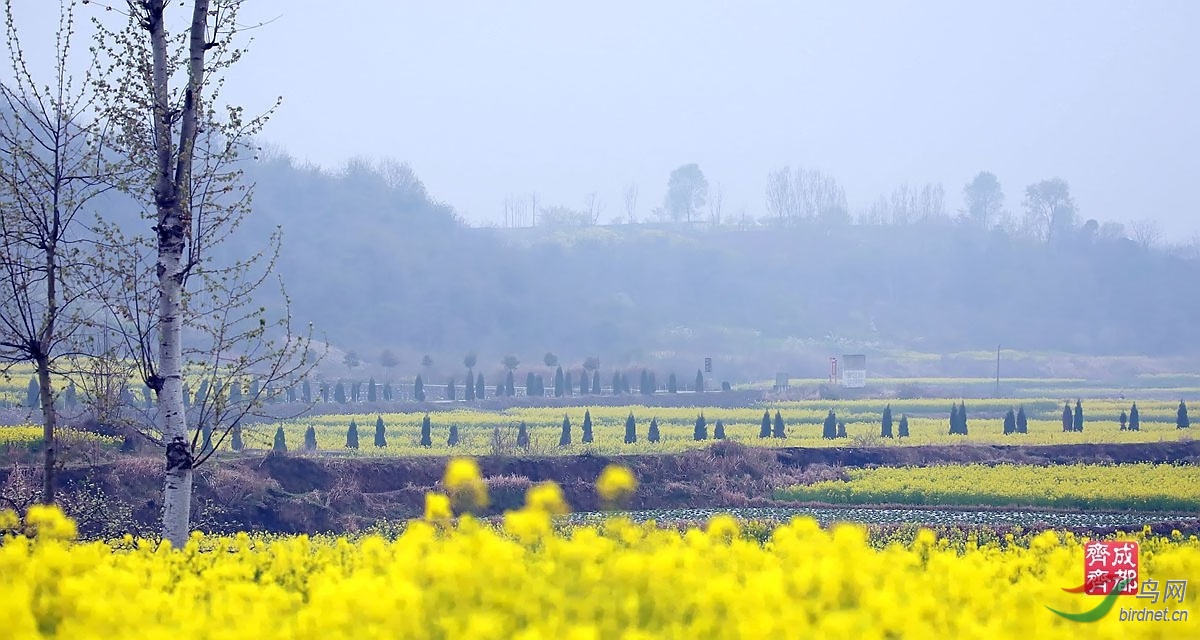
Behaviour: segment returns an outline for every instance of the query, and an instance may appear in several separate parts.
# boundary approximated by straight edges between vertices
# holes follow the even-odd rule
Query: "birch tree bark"
[[[177,147],[172,149],[171,105],[168,92],[167,39],[164,17],[167,0],[148,0],[139,3],[145,14],[144,26],[149,33],[152,56],[153,124],[155,136],[154,150],[156,175],[153,191],[156,214],[158,298],[159,373],[147,382],[158,397],[158,421],[166,440],[166,468],[163,508],[163,536],[177,548],[182,548],[188,535],[193,477],[193,464],[182,392],[182,294],[185,275],[184,253],[190,233],[191,216],[184,207],[190,182],[204,70],[208,0],[195,0],[190,28],[187,82],[182,109],[178,115],[180,123]]]
[[[233,45],[239,28],[236,16],[241,0],[193,0],[187,30],[173,36],[166,16],[173,5],[167,0],[127,0],[129,24],[120,31],[99,27],[97,50],[111,65],[100,83],[118,150],[133,177],[121,184],[123,189],[151,206],[152,235],[127,237],[119,225],[97,221],[104,244],[101,260],[111,284],[101,297],[111,314],[109,329],[117,331],[146,384],[158,396],[157,412],[141,432],[165,448],[166,464],[163,499],[163,538],[179,549],[189,535],[194,468],[208,460],[241,421],[261,406],[262,396],[277,383],[304,375],[315,364],[308,355],[312,336],[293,336],[285,291],[281,321],[269,323],[255,292],[271,273],[279,247],[278,231],[264,241],[275,253],[260,252],[229,264],[217,264],[212,254],[250,212],[252,185],[244,183],[241,165],[257,155],[253,140],[275,107],[256,117],[246,117],[241,106],[216,105],[222,84],[218,73],[236,63],[246,51]],[[190,408],[183,399],[185,375],[212,391]],[[234,402],[227,391],[247,377],[261,382],[251,397]]]

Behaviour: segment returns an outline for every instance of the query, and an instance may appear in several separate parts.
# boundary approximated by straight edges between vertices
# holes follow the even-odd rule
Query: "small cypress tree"
[[[424,383],[421,375],[419,373],[414,380],[414,400],[421,402],[425,401]]]
[[[374,446],[379,447],[387,447],[385,428],[384,422],[381,416],[377,416],[375,427]]]
[[[476,398],[480,399],[484,399],[485,395],[485,385],[483,376],[481,372],[476,375],[475,394]]]
[[[655,394],[657,391],[656,377],[653,371],[648,373],[649,394],[651,395]]]
[[[1129,416],[1129,423],[1128,430],[1133,431],[1140,431],[1140,416],[1135,401],[1132,405]]]
[[[74,382],[70,381],[64,393],[64,401],[67,408],[72,409],[76,408],[78,404],[77,395],[77,391]],[[185,392],[185,398],[188,396]]]
[[[519,423],[516,441],[517,446],[521,448],[528,448],[529,444],[529,436],[527,426],[524,420]]]
[[[669,374],[667,388],[668,393],[674,394],[677,393],[677,380],[676,376],[674,372]]]
[[[718,419],[715,424],[714,431],[714,439],[719,440],[725,440],[726,436],[724,426],[722,421]]]
[[[452,376],[448,381],[446,388],[445,399],[453,402],[456,398],[456,389],[454,377]]]
[[[579,390],[579,395],[583,396],[587,395],[591,393],[591,388],[589,382],[589,377],[586,371],[581,373],[580,379]]]
[[[202,438],[201,449],[201,454],[209,454],[213,449],[212,428],[210,424],[204,423],[201,427],[201,434]]]
[[[240,424],[235,424],[231,430],[231,449],[238,452],[242,451],[244,447],[244,442],[242,436],[242,430]]]
[[[707,423],[702,413],[696,419],[694,430],[694,440],[699,441],[707,440],[708,436],[707,431]]]
[[[958,406],[952,403],[952,408],[949,420],[949,434],[954,435],[959,433],[959,425]]]
[[[564,381],[563,385],[564,389],[564,395],[569,396],[574,395],[575,391],[575,387],[573,385],[573,379],[571,373],[567,370],[564,374]]]
[[[303,402],[307,404],[311,403],[312,401],[311,387],[309,382],[306,378],[301,385],[301,397]]]
[[[1061,416],[1062,432],[1069,432],[1073,430],[1073,416],[1068,402],[1065,402]]]
[[[1190,422],[1187,411],[1186,405],[1181,398],[1177,411],[1177,419],[1176,424],[1178,429],[1185,429],[1190,427]]]
[[[621,380],[619,372],[614,372],[612,382],[612,389],[613,395],[620,395],[622,390]]]
[[[881,437],[886,438],[893,438],[893,433],[892,414],[889,403],[885,408],[882,415],[881,426]]]
[[[375,402],[378,400],[376,388],[376,383],[375,378],[371,377],[368,382],[367,397],[367,402]]]
[[[1128,418],[1126,411],[1122,408],[1119,418],[1119,431],[1126,431]]]
[[[309,425],[305,431],[304,440],[304,447],[306,452],[315,452],[317,449],[317,444],[315,430],[313,426]]]
[[[531,371],[527,373],[525,384],[526,382],[526,397],[533,397],[538,395],[537,388],[537,376]]]
[[[1016,418],[1014,410],[1011,407],[1005,414],[1003,422],[1003,434],[1008,435],[1016,433]]]
[[[287,403],[296,403],[298,398],[297,393],[295,386],[289,386],[287,389]],[[186,399],[186,392],[185,397]]]
[[[632,412],[630,412],[625,422],[625,431],[624,444],[633,444],[637,442],[636,424],[634,416]]]
[[[658,424],[656,418],[653,418],[648,429],[647,438],[648,442],[653,443],[658,443],[660,440],[660,433]]]
[[[329,388],[327,383],[322,383],[320,389],[321,401],[324,403],[330,403],[330,395]]]
[[[361,394],[361,382],[356,381],[351,384],[351,401],[355,403],[360,402]]]
[[[774,438],[782,439],[786,438],[786,431],[785,424],[782,418],[779,410],[777,410],[774,419],[774,428],[772,434]]]
[[[705,391],[704,384],[704,379],[702,371],[698,369],[696,374],[695,383],[695,393],[702,393]]]
[[[1082,432],[1084,423],[1084,416],[1080,400],[1077,399],[1073,415],[1073,431]]]
[[[347,430],[345,447],[351,449],[357,450],[359,447],[359,436],[356,422],[352,419]]]
[[[421,427],[421,434],[420,445],[425,448],[429,448],[432,446],[431,429],[431,422],[428,413],[426,413],[422,420]]]
[[[567,446],[571,444],[571,435],[569,417],[564,415],[560,437],[559,446],[562,447]]]
[[[469,369],[466,378],[464,396],[466,401],[472,401],[476,398],[474,382],[474,373]]]
[[[594,395],[601,395],[601,390],[599,373],[597,369],[596,371],[593,371],[592,380],[592,384],[591,393]]]
[[[958,416],[960,432],[961,435],[968,435],[968,422],[967,413],[965,405],[965,401],[960,401]]]
[[[383,386],[382,391],[382,396],[384,401],[393,401],[393,391],[390,382],[386,382]]]
[[[593,442],[592,421],[589,410],[585,410],[585,415],[582,427],[582,441],[585,445]]]
[[[343,383],[340,381],[336,383],[334,391],[334,400],[338,403],[345,404],[347,400]]]
[[[822,437],[826,439],[832,439],[837,437],[837,419],[833,410],[830,410],[827,415],[823,423]]]
[[[1021,434],[1026,434],[1028,427],[1028,420],[1023,405],[1018,407],[1016,419],[1016,433]]]
[[[642,369],[639,378],[639,393],[642,395],[648,395],[648,385],[648,373],[646,369]]]
[[[837,432],[836,434],[837,438],[848,438],[844,421],[839,420],[837,423]]]
[[[40,388],[36,378],[31,377],[27,387],[27,393],[26,406],[29,408],[35,408],[39,405],[40,397]]]
[[[908,420],[906,414],[902,414],[901,418],[898,424],[898,432],[897,434],[899,438],[909,437],[909,425]]]
[[[287,448],[286,441],[284,432],[281,426],[278,427],[274,437],[272,452],[277,453],[287,453]]]
[[[515,388],[513,371],[510,369],[506,372],[505,383],[505,388],[504,392],[505,396],[511,397],[515,395]]]
[[[447,442],[447,444],[452,447],[455,446],[459,443],[459,432],[458,428],[456,424],[450,424]]]
[[[769,411],[764,411],[760,427],[759,437],[764,439],[771,437],[772,425]]]
[[[554,384],[554,397],[563,397],[565,390],[565,385],[566,381],[562,367],[558,366],[555,371]]]

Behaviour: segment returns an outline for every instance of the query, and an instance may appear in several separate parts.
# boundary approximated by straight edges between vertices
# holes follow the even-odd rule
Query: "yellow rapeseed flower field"
[[[1079,509],[1122,509],[1200,512],[1200,468],[1193,465],[1178,465],[1139,463],[1114,465],[1081,464],[1044,466],[1003,464],[940,465],[924,467],[885,467],[847,470],[849,481],[828,481],[790,487],[779,492],[780,499],[836,503],[881,504],[1039,506]]]
[[[20,425],[18,426],[0,426],[0,446],[9,445],[26,446],[42,442],[43,438],[43,427],[39,425]],[[77,443],[88,441],[104,445],[114,445],[121,441],[117,438],[60,426],[56,431],[56,437],[68,444]]]
[[[779,638],[1021,638],[1196,638],[1200,622],[1122,622],[1117,611],[1091,624],[1070,621],[1046,609],[1075,612],[1091,609],[1102,599],[1062,590],[1082,583],[1085,540],[1055,532],[957,549],[925,529],[912,541],[873,548],[863,527],[843,524],[827,531],[808,518],[775,528],[765,545],[745,538],[736,519],[717,515],[703,528],[678,531],[634,524],[622,517],[556,534],[550,516],[564,507],[556,485],[544,484],[532,488],[525,507],[507,514],[498,528],[465,516],[451,521],[445,496],[430,495],[429,520],[411,522],[397,538],[262,537],[193,535],[183,550],[128,537],[108,542],[74,543],[72,526],[55,510],[38,508],[28,513],[27,524],[37,534],[0,537],[0,619],[5,638],[138,639],[518,638],[522,639]],[[1124,537],[1139,542],[1142,579],[1186,580],[1200,571],[1200,544],[1195,537],[1154,537],[1143,532]],[[1190,612],[1198,602],[1195,585],[1178,598],[1154,607]],[[473,484],[467,466],[450,473],[462,484]],[[1141,608],[1149,603],[1124,596],[1118,606]],[[0,527],[14,525],[14,515],[0,516]]]

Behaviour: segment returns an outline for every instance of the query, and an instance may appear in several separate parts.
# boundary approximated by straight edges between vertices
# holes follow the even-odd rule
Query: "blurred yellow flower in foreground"
[[[451,520],[453,516],[450,499],[445,495],[431,492],[426,494],[425,499],[424,519],[429,522],[445,522]]]
[[[486,485],[476,461],[471,458],[453,458],[448,464],[444,475],[443,482],[452,500],[462,509],[472,509],[483,508],[488,505],[488,498]]]
[[[622,502],[634,494],[637,487],[637,481],[632,472],[627,467],[611,464],[604,468],[596,482],[596,490],[603,501],[610,504]]]

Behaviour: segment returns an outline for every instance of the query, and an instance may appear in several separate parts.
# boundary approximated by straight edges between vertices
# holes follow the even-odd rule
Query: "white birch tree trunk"
[[[179,129],[178,148],[173,147],[168,81],[167,36],[164,21],[166,0],[144,0],[151,45],[156,167],[157,174],[153,189],[157,213],[156,231],[158,243],[157,269],[159,293],[159,370],[151,385],[158,394],[158,420],[167,444],[163,510],[163,537],[176,548],[182,548],[189,534],[193,471],[193,454],[183,401],[182,314],[183,287],[188,268],[185,258],[191,223],[189,190],[203,78],[209,1],[195,0],[189,38],[188,83],[182,110],[178,115]]]

